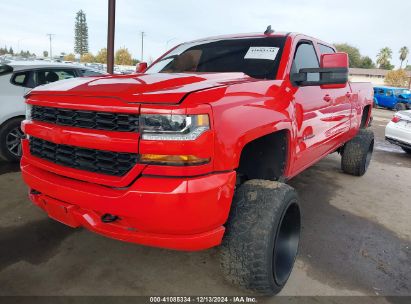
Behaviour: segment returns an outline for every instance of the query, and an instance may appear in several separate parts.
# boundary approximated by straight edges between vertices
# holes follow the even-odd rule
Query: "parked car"
[[[389,123],[386,127],[385,132],[385,136],[386,140],[393,144],[400,146],[406,153],[411,154],[411,109],[406,111],[401,111],[397,112]]]
[[[348,83],[348,55],[336,52],[334,46],[305,35],[289,33],[266,33],[215,37],[181,44],[157,60],[145,72],[138,67],[139,74],[87,79],[67,80],[64,85],[51,84],[34,89],[27,96],[27,117],[22,126],[28,138],[23,140],[22,175],[30,190],[30,199],[52,218],[72,227],[84,227],[111,238],[151,246],[188,251],[207,249],[221,244],[221,265],[228,280],[239,286],[267,295],[278,293],[286,283],[293,267],[297,252],[301,225],[300,211],[296,191],[285,182],[329,154],[337,151],[342,155],[341,166],[345,173],[357,176],[365,174],[373,152],[374,136],[368,127],[372,111],[373,97],[371,83]]]
[[[394,109],[398,111],[409,109],[411,106],[411,91],[407,89],[402,88],[388,87],[374,87],[374,95],[377,101],[377,106],[389,109]]]
[[[16,161],[20,159],[21,151],[20,139],[24,137],[20,127],[21,122],[24,118],[25,112],[24,95],[28,93],[32,88],[60,80],[85,76],[103,76],[103,72],[93,70],[83,66],[45,62],[39,62],[18,61],[0,65],[0,157],[9,161]]]

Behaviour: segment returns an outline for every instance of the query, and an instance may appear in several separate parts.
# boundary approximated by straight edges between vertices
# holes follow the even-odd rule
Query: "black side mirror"
[[[301,86],[308,86],[331,85],[342,85],[348,83],[348,68],[303,68],[305,69],[300,69],[299,73],[295,73],[291,75],[291,79],[296,85]],[[314,81],[308,79],[310,74],[314,74],[319,75],[318,80]]]

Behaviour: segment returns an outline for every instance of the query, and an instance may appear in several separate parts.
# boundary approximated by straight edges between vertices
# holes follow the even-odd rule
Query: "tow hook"
[[[115,215],[110,214],[106,213],[108,214],[104,214],[101,218],[101,221],[104,223],[111,223],[119,219],[119,217]]]

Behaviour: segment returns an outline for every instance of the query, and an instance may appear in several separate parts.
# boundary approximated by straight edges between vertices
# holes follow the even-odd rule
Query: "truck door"
[[[294,163],[294,171],[300,171],[309,166],[320,158],[326,151],[326,145],[329,127],[329,121],[333,115],[330,109],[330,103],[320,86],[302,86],[297,88],[294,96],[296,120],[296,145]],[[319,68],[319,60],[312,41],[303,40],[297,45],[291,69],[291,74],[296,73],[303,68]],[[309,80],[315,81],[320,79],[318,74],[309,74]]]

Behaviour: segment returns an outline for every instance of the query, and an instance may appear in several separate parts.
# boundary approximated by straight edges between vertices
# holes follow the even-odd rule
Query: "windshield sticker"
[[[276,57],[279,50],[279,48],[277,47],[250,47],[245,56],[244,55],[244,59],[260,59],[271,60],[275,60]]]

